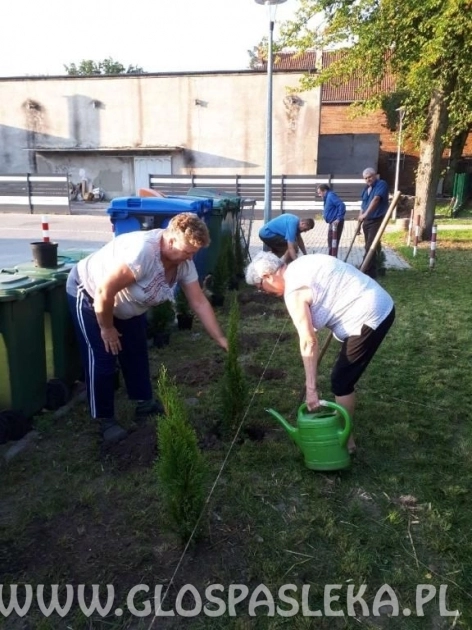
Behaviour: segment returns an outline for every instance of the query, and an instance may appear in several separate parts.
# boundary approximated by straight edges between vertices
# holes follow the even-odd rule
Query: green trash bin
[[[46,356],[44,326],[47,290],[56,283],[45,278],[0,272],[0,409],[3,414],[16,413],[29,419],[44,408],[46,401],[47,385]]]
[[[207,197],[213,200],[213,208],[211,212],[206,215],[206,222],[210,233],[211,243],[207,251],[207,271],[206,275],[214,272],[221,248],[222,240],[222,233],[229,233],[234,237],[236,233],[241,207],[241,198],[232,194],[204,188],[192,187],[187,192],[187,196],[196,197]]]
[[[47,393],[46,408],[53,410],[57,409],[67,403],[72,393],[72,387],[76,381],[81,379],[83,372],[79,346],[72,318],[69,309],[66,291],[66,284],[68,275],[75,262],[60,262],[56,268],[40,268],[30,262],[16,265],[14,270],[19,274],[47,279],[53,283],[46,292],[44,324],[44,332],[46,356],[47,380]]]
[[[207,197],[213,199],[213,212],[220,212],[222,216],[221,230],[224,232],[229,232],[234,236],[236,232],[236,228],[238,223],[242,200],[239,196],[229,193],[206,188],[192,187],[187,192],[187,196],[202,197]]]
[[[78,262],[96,251],[100,248],[90,249],[74,249],[70,249],[58,250],[58,263],[68,263],[72,262],[74,263]]]
[[[454,204],[452,210],[452,215],[454,216],[460,212],[465,206],[466,202],[467,202],[471,192],[471,186],[472,176],[468,173],[456,173],[454,178],[453,189],[453,194]]]

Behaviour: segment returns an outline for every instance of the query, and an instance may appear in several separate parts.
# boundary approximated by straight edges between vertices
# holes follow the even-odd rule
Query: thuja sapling
[[[183,543],[187,542],[190,536],[194,532],[193,540],[197,539],[202,530],[202,513],[205,501],[205,481],[207,473],[206,462],[199,448],[195,431],[188,420],[187,407],[175,383],[169,376],[165,367],[161,366],[158,382],[158,393],[167,414],[160,418],[157,427],[157,434],[159,453],[155,466],[159,483],[159,494],[166,519],[170,528],[178,533]]]

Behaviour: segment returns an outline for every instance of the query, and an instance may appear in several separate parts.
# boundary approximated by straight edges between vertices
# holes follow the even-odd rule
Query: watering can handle
[[[320,400],[320,406],[328,407],[334,409],[340,413],[344,420],[344,428],[339,437],[340,443],[343,447],[347,444],[351,431],[351,419],[349,414],[346,409],[342,406],[336,403],[324,400]],[[304,413],[308,411],[306,403],[303,403],[300,408],[300,412]]]

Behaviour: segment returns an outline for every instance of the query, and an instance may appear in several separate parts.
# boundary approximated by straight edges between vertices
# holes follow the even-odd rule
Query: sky
[[[126,66],[133,65],[142,67],[145,72],[181,72],[248,69],[249,60],[248,52],[268,35],[269,21],[268,9],[252,0],[130,0],[82,0],[78,3],[67,0],[48,0],[44,2],[33,2],[29,0],[2,0],[0,11],[2,30],[0,41],[0,77],[32,75],[66,75],[65,66],[87,59],[99,61],[110,57]],[[289,0],[277,7],[275,32],[277,36],[278,23],[292,18],[299,0]]]

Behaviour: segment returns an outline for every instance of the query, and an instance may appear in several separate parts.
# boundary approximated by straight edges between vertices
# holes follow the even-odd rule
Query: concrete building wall
[[[242,72],[210,74],[98,77],[84,77],[0,79],[0,172],[7,174],[30,172],[55,173],[69,172],[74,181],[84,172],[94,186],[103,180],[114,184],[113,194],[131,194],[134,190],[134,159],[131,150],[160,147],[159,155],[172,155],[172,173],[263,175],[265,168],[267,88],[266,73]],[[273,73],[273,174],[313,174],[317,153],[320,107],[319,89],[301,94],[299,98],[288,97],[287,88],[296,88],[302,75],[298,73]],[[91,153],[70,153],[48,152],[44,149],[91,149]],[[94,149],[123,149],[112,156],[96,153]]]

